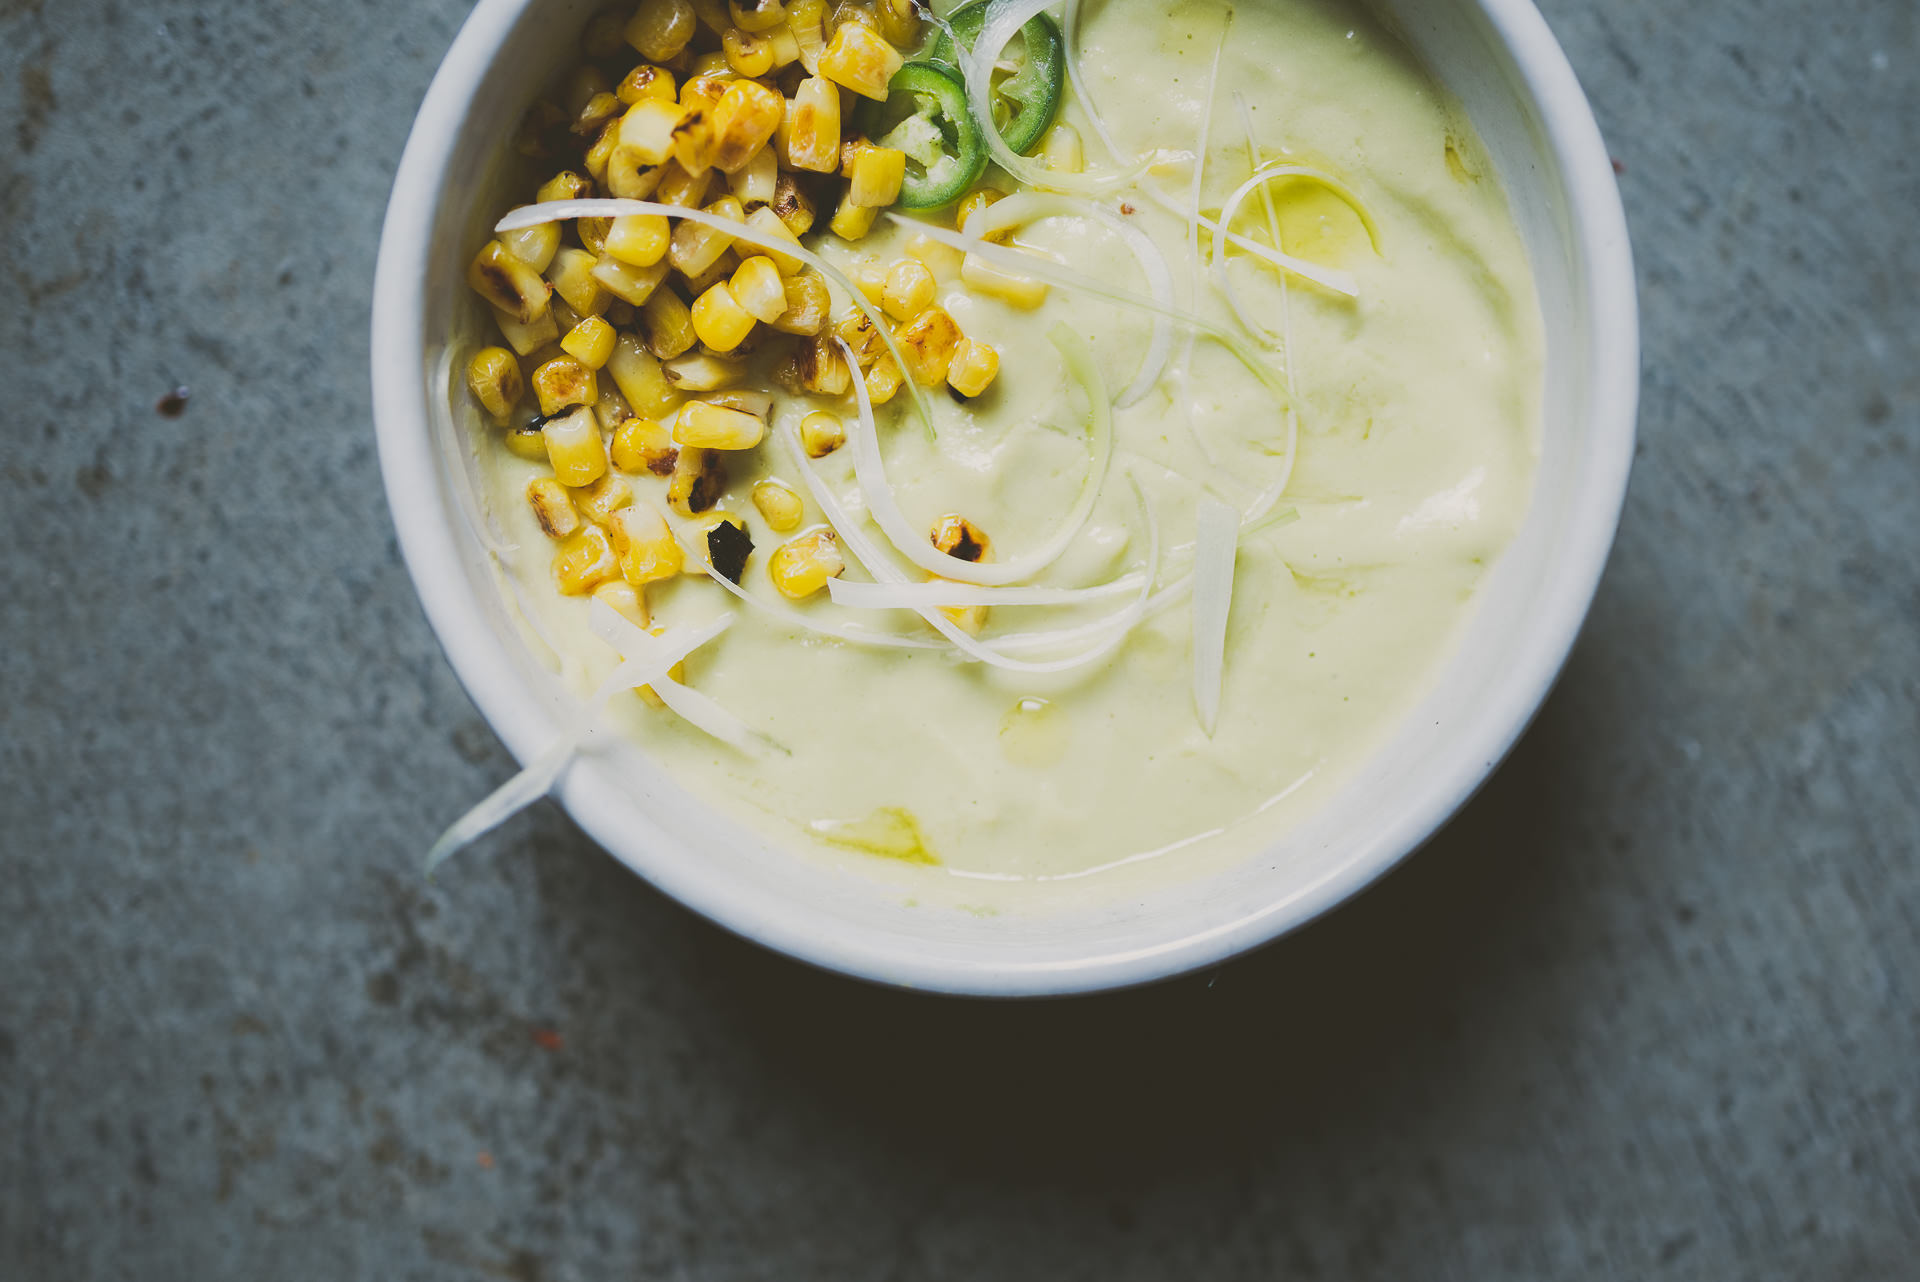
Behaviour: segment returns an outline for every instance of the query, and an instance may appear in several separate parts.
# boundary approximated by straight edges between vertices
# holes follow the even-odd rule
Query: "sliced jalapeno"
[[[1064,78],[1064,41],[1059,28],[1051,17],[1041,12],[1024,24],[1019,32],[1023,48],[1016,73],[996,84],[993,95],[995,122],[1008,146],[1018,154],[1027,154],[1037,145],[1058,111]],[[981,32],[990,0],[969,0],[948,16],[948,27],[966,50],[970,50]],[[928,61],[954,69],[964,82],[960,53],[944,29],[926,56]]]
[[[856,122],[861,131],[878,143],[904,152],[908,161],[898,203],[903,208],[915,210],[939,209],[956,201],[975,184],[987,165],[988,153],[983,136],[968,110],[964,85],[946,68],[924,63],[902,65],[890,82],[887,102],[864,102]]]

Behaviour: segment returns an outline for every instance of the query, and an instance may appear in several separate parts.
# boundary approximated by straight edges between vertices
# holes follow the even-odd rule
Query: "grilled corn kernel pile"
[[[646,584],[710,569],[738,582],[753,548],[744,518],[714,508],[729,492],[728,457],[761,448],[776,395],[847,398],[857,376],[875,405],[892,400],[908,378],[965,402],[986,392],[998,373],[998,352],[964,332],[936,300],[941,282],[969,281],[959,252],[917,236],[898,261],[861,260],[852,274],[869,303],[885,317],[907,368],[893,358],[872,322],[849,303],[837,316],[826,281],[796,258],[666,215],[546,223],[489,240],[472,260],[468,283],[493,308],[501,341],[472,354],[466,376],[477,403],[502,428],[507,449],[550,469],[527,486],[526,502],[556,546],[552,575],[562,594],[598,596],[644,627],[649,621]],[[602,11],[586,26],[583,64],[529,114],[515,145],[544,175],[530,195],[535,202],[612,197],[697,209],[779,240],[862,239],[902,190],[905,154],[858,135],[852,125],[861,99],[879,99],[923,33],[911,6],[896,0],[644,0],[637,8]],[[796,600],[814,595],[845,566],[831,529],[805,526],[805,505],[793,487],[769,478],[752,487],[750,506],[774,540],[761,569],[778,591]],[[816,409],[800,425],[807,453],[820,458],[846,441],[839,417]],[[661,509],[673,510],[707,546],[694,564]],[[978,289],[1020,303],[995,277]],[[999,195],[983,189],[960,205],[964,212]]]

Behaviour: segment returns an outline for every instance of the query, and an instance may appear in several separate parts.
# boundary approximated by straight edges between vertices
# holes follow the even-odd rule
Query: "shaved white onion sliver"
[[[1146,233],[1108,208],[1079,198],[1049,193],[1021,192],[973,211],[962,229],[965,234],[982,238],[1047,217],[1082,217],[1097,221],[1120,237],[1139,264],[1153,299],[1166,311],[1155,314],[1148,348],[1136,377],[1114,400],[1115,408],[1126,408],[1138,402],[1159,380],[1172,346],[1167,314],[1175,308],[1171,271],[1163,254]]]
[[[1223,677],[1225,640],[1233,590],[1234,571],[1241,518],[1236,509],[1212,499],[1203,499],[1197,513],[1193,591],[1193,663],[1195,704],[1201,726],[1211,738],[1217,722]]]
[[[1065,66],[1069,82],[1088,121],[1113,159],[1124,163],[1124,154],[1110,132],[1082,78],[1076,50],[1080,0],[1066,0],[1061,23],[1062,28]]]
[[[1229,227],[1241,204],[1256,190],[1264,191],[1267,184],[1289,178],[1305,178],[1325,186],[1370,224],[1370,215],[1362,214],[1358,198],[1334,176],[1316,168],[1284,162],[1272,162],[1261,166],[1227,198],[1222,207],[1218,222],[1219,226]],[[1226,296],[1237,317],[1255,333],[1260,331],[1248,322],[1225,270],[1225,254],[1229,237],[1215,235],[1212,248],[1211,270],[1214,281]],[[1303,262],[1279,251],[1277,245],[1272,255],[1258,255],[1271,262],[1276,259]],[[1348,281],[1352,280],[1351,273],[1340,273]],[[1358,293],[1356,286],[1344,292]]]
[[[448,827],[429,849],[424,861],[424,870],[429,876],[449,857],[510,818],[548,795],[577,750],[585,726],[576,726]]]
[[[1350,272],[1321,266],[1312,262],[1279,252],[1240,233],[1233,232],[1152,185],[1142,185],[1140,190],[1166,211],[1179,218],[1195,223],[1216,238],[1224,238],[1227,242],[1249,254],[1346,297],[1358,297],[1357,279]]]
[[[1137,591],[1141,576],[1135,572],[1095,586],[1083,588],[1061,588],[1034,586],[995,587],[958,583],[938,579],[923,583],[862,583],[836,578],[828,581],[829,596],[837,604],[856,609],[920,609],[941,607],[1073,605]]]

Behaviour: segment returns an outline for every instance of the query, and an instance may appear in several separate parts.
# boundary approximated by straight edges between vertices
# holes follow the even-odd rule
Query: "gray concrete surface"
[[[1217,974],[1125,996],[1013,1008],[917,999],[818,975],[722,935],[632,879],[546,807],[429,887],[412,862],[432,832],[510,768],[439,655],[397,559],[371,447],[364,353],[371,264],[391,167],[461,3],[0,0],[0,349],[10,353],[0,493],[0,1279],[1026,1279],[1909,1279],[1920,1276],[1920,599],[1917,8],[1908,0],[1548,3],[1618,156],[1637,241],[1647,342],[1643,447],[1618,551],[1568,675],[1510,764],[1442,839],[1334,918]],[[176,381],[193,389],[184,416],[154,412]]]

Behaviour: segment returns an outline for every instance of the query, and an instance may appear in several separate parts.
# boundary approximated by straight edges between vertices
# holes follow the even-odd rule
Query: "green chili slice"
[[[996,125],[1010,149],[1024,155],[1036,147],[1057,113],[1063,89],[1065,54],[1062,32],[1052,18],[1042,12],[1021,26],[1018,41],[1010,41],[1002,56],[1020,45],[1017,70],[995,86],[993,95]],[[981,32],[990,0],[969,0],[947,17],[953,36],[969,51]],[[928,61],[959,71],[961,54],[943,29],[926,56]]]
[[[889,96],[885,103],[863,102],[857,123],[862,133],[882,145],[905,152],[907,164],[898,204],[908,210],[934,210],[956,202],[978,181],[989,159],[986,144],[968,109],[964,84],[946,68],[927,63],[910,63],[902,66],[889,83]]]

